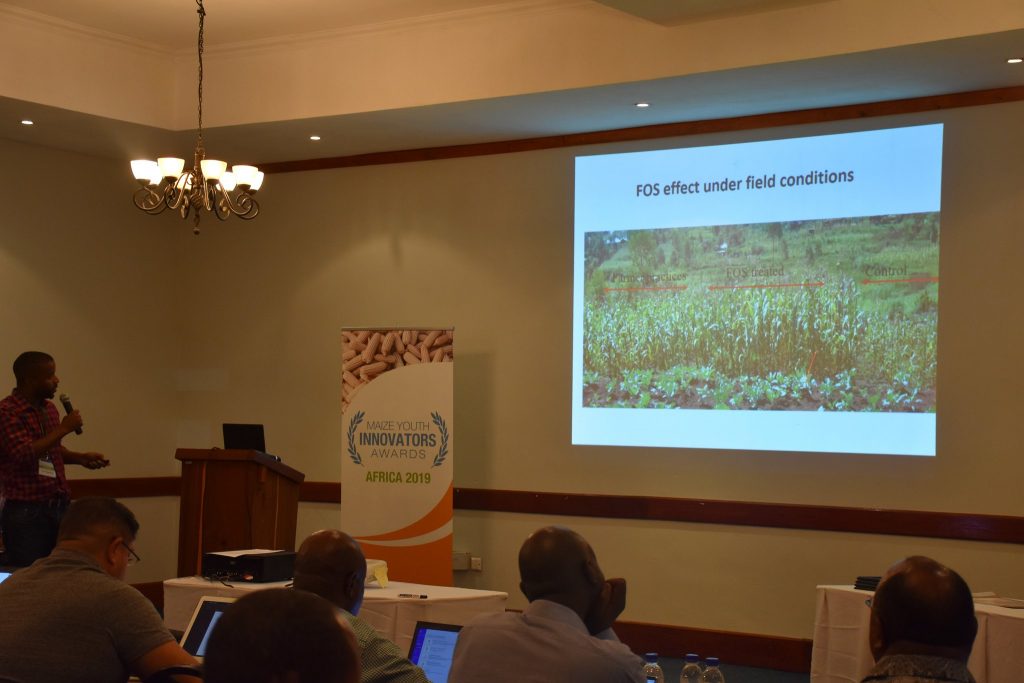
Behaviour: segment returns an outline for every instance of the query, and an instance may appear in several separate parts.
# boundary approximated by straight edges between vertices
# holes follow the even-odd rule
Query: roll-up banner
[[[367,558],[386,560],[390,577],[395,580],[438,585],[452,585],[453,447],[453,328],[414,329],[406,328],[373,329],[356,328],[343,330],[342,417],[344,432],[342,462],[341,529],[359,541]]]

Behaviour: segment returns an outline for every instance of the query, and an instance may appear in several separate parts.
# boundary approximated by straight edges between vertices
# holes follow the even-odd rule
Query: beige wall
[[[174,243],[179,237],[155,224],[131,205],[132,179],[125,174],[126,162],[98,159],[0,140],[0,321],[0,375],[5,396],[14,383],[9,364],[24,350],[44,350],[55,356],[61,392],[67,392],[85,417],[84,435],[68,437],[64,444],[75,450],[96,450],[109,455],[111,468],[96,473],[70,467],[71,477],[173,476],[178,469],[173,457],[178,412],[175,373],[180,324],[175,320],[177,275]],[[152,580],[173,573],[176,550],[165,548],[168,538],[177,538],[177,502],[164,499],[133,503],[142,524],[138,553],[147,560],[132,570],[133,580]]]
[[[1018,260],[1024,251],[1022,103],[936,114],[727,136],[270,176],[261,195],[263,215],[252,223],[207,221],[198,239],[176,218],[147,218],[128,205],[131,183],[119,164],[5,144],[1,193],[6,208],[28,198],[31,206],[5,214],[0,269],[5,317],[17,331],[0,342],[8,357],[27,346],[49,347],[58,357],[64,381],[89,419],[85,439],[110,453],[115,463],[105,477],[173,474],[173,448],[220,444],[219,425],[226,421],[264,422],[268,448],[315,481],[338,480],[341,447],[339,330],[345,325],[454,324],[457,331],[455,473],[458,486],[699,498],[1023,515],[1019,437],[1022,322]],[[932,121],[946,121],[941,272],[939,457],[930,458],[570,447],[569,443],[572,181],[573,154],[741,140]],[[627,619],[802,637],[811,636],[815,583],[847,583],[909,553],[926,552],[961,569],[973,587],[1024,597],[1024,563],[1018,546],[754,528],[462,512],[456,514],[456,548],[482,555],[485,572],[458,577],[463,584],[508,590],[519,607],[514,552],[528,531],[551,520],[569,523],[590,537],[607,572],[631,579]],[[30,151],[85,175],[86,216],[48,200],[44,169]],[[130,504],[146,510],[143,522],[168,548],[176,537],[176,508],[168,498]],[[338,521],[332,505],[303,504],[298,535]],[[174,572],[173,554],[149,546],[157,568],[131,578],[148,581]]]

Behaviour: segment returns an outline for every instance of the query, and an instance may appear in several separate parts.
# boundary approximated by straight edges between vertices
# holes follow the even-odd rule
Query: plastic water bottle
[[[700,683],[703,670],[700,664],[700,660],[697,654],[690,653],[685,655],[685,661],[680,674],[680,683]]]
[[[724,683],[725,680],[723,675],[719,668],[719,659],[716,657],[708,657],[706,661],[706,667],[701,675],[700,679],[701,683]]]
[[[658,663],[658,653],[648,653],[644,655],[645,663],[643,671],[646,683],[664,683],[664,674],[662,669]]]

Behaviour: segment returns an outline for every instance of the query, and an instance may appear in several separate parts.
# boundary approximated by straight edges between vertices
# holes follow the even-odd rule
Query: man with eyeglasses
[[[153,604],[124,581],[128,565],[140,560],[133,548],[140,524],[126,506],[110,498],[82,498],[72,503],[61,521],[56,547],[50,555],[34,563],[31,567],[14,572],[0,587],[0,680],[80,682],[125,681],[130,674],[145,678],[172,665],[197,666],[197,662],[180,647],[163,624]]]

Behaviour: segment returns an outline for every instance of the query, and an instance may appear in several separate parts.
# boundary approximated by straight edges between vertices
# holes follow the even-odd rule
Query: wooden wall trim
[[[828,531],[954,539],[1022,544],[1024,540],[1024,517],[807,505],[632,496],[550,493],[541,492],[456,488],[454,493],[455,509],[536,514],[648,520]]]
[[[698,653],[704,658],[708,656],[719,657],[724,663],[802,673],[810,672],[812,640],[702,629],[678,626],[619,621],[613,626],[620,639],[636,653],[656,652],[665,657],[681,658],[688,652]]]
[[[547,515],[649,520],[826,531],[1024,544],[1024,517],[978,514],[859,508],[828,506],[658,497],[544,492],[465,488],[455,488],[454,507],[459,510],[469,510]],[[71,486],[75,497],[96,495],[124,498],[180,495],[180,477],[71,480]],[[339,482],[304,482],[300,485],[299,501],[338,504],[341,498],[341,487]]]
[[[177,476],[169,477],[106,478],[100,479],[73,479],[68,482],[74,498],[78,498],[90,496],[101,496],[118,498],[180,496],[181,488],[181,478]]]
[[[152,602],[158,611],[162,613],[164,604],[163,589],[163,581],[150,582],[130,584]]]
[[[329,503],[340,504],[341,492],[341,486],[340,482],[307,482],[300,483],[299,500],[303,502]]]
[[[781,127],[934,111],[965,107],[990,105],[1024,100],[1024,85],[1002,88],[850,105],[718,119],[660,124],[638,127],[514,140],[384,152],[316,159],[260,163],[259,167],[267,173],[284,173],[481,156],[579,146]]]

